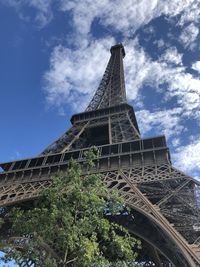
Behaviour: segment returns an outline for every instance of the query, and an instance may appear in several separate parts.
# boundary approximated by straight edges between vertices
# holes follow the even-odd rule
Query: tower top
[[[115,50],[120,49],[122,53],[124,59],[125,55],[125,51],[124,46],[120,43],[118,44],[117,44],[111,47],[110,51],[111,53],[112,54]]]
[[[100,109],[107,108],[118,105],[122,104],[127,103],[126,96],[124,76],[123,61],[124,56],[125,58],[125,52],[124,48],[122,44],[117,44],[113,46],[112,46],[110,50],[111,54],[110,59],[108,63],[105,71],[101,81],[94,96],[88,106],[86,110],[87,111],[97,110]]]

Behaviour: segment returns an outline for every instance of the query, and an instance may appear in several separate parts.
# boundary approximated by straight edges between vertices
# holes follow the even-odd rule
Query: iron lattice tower
[[[40,197],[42,190],[51,186],[52,176],[57,172],[66,170],[69,160],[72,158],[80,162],[84,161],[83,155],[84,150],[93,145],[97,146],[99,150],[99,158],[96,165],[92,171],[96,173],[101,173],[105,183],[110,190],[117,189],[123,197],[126,203],[133,210],[133,214],[125,218],[117,218],[116,220],[128,228],[130,232],[141,238],[144,242],[145,249],[151,256],[152,261],[159,267],[164,266],[191,267],[200,266],[200,182],[186,175],[172,166],[169,153],[164,135],[145,139],[141,138],[137,122],[133,108],[127,103],[124,78],[123,61],[125,54],[124,47],[119,44],[111,47],[111,56],[100,84],[85,112],[73,115],[71,119],[72,127],[64,133],[61,137],[48,147],[37,157],[0,164],[2,170],[0,174],[0,207],[14,206]],[[31,262],[27,263],[22,262],[22,266],[31,266]],[[1,216],[4,216],[3,208]]]

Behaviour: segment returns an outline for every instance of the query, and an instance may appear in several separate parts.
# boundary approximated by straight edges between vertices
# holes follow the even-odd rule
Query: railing
[[[134,154],[143,153],[146,155],[154,150],[154,154],[157,154],[159,160],[159,151],[165,149],[166,151],[166,141],[164,136],[159,136],[159,137],[144,139],[139,139],[134,141],[114,144],[112,145],[108,145],[98,146],[99,158],[109,157],[113,157],[119,155]],[[75,150],[67,152],[48,155],[27,159],[10,162],[0,164],[2,170],[0,173],[3,173],[13,171],[33,168],[43,166],[41,167],[59,164],[61,164],[68,161],[73,158],[74,160],[81,161],[85,160],[84,152],[89,148],[85,148],[87,149]]]

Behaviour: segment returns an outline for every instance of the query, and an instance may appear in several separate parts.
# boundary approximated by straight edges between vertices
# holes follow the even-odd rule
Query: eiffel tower
[[[4,208],[29,202],[40,197],[42,191],[51,186],[53,175],[61,171],[65,171],[71,158],[75,159],[81,163],[84,159],[84,151],[94,145],[98,147],[99,153],[99,158],[92,172],[101,174],[106,185],[110,190],[117,189],[123,198],[126,204],[133,212],[129,215],[116,218],[117,222],[122,224],[133,234],[143,241],[142,256],[148,255],[153,263],[151,266],[166,267],[174,266],[181,267],[191,267],[200,266],[200,182],[186,175],[172,166],[170,155],[164,135],[151,138],[141,138],[135,114],[133,108],[127,103],[124,78],[123,61],[125,51],[122,44],[118,44],[110,48],[111,55],[101,82],[95,94],[85,112],[73,115],[71,119],[72,127],[36,157],[4,163],[0,164],[1,169],[0,176],[0,195],[1,217],[4,213]],[[32,266],[30,262],[22,262],[21,266]]]

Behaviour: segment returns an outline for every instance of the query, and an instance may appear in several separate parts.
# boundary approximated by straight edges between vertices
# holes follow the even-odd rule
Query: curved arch
[[[199,266],[200,262],[200,258],[195,252],[195,248],[191,247],[187,242],[162,214],[157,206],[152,204],[147,198],[134,183],[132,183],[126,173],[119,169],[117,177],[111,177],[111,179],[106,181],[108,187],[112,190],[113,188],[117,189],[124,200],[126,205],[137,211],[145,216],[149,220],[159,228],[161,233],[165,235],[167,239],[171,241],[171,243],[175,245],[176,251],[177,253],[181,252],[180,253],[187,263],[185,266],[188,267],[195,267]],[[117,185],[113,186],[113,182],[117,182]],[[182,266],[181,264],[177,266]]]
[[[189,266],[182,257],[180,259],[179,254],[178,252],[177,254],[177,248],[166,235],[160,232],[160,228],[154,223],[141,213],[135,210],[132,210],[132,213],[128,215],[124,216],[116,216],[113,218],[117,223],[122,225],[132,234],[133,234],[140,239],[146,241],[149,245],[149,246],[154,248],[167,259],[167,262],[169,262],[176,266],[188,267]]]
[[[186,249],[178,241],[164,226],[160,221],[153,216],[147,212],[141,209],[136,206],[128,204],[136,213],[137,211],[137,216],[140,215],[140,217],[142,216],[148,229],[148,231],[152,231],[153,228],[158,230],[157,231],[156,238],[159,239],[159,234],[161,233],[163,237],[162,240],[168,241],[167,242],[169,246],[167,249],[163,246],[162,247],[156,244],[155,240],[152,240],[153,234],[155,234],[155,232],[150,233],[151,237],[149,237],[145,236],[144,227],[144,223],[142,226],[141,224],[136,227],[130,224],[130,222],[126,220],[125,225],[128,230],[133,233],[137,236],[140,237],[145,240],[150,244],[151,244],[163,254],[171,263],[175,264],[175,266],[190,267],[194,267],[198,266],[194,263],[194,261]],[[159,244],[160,240],[158,240]]]

